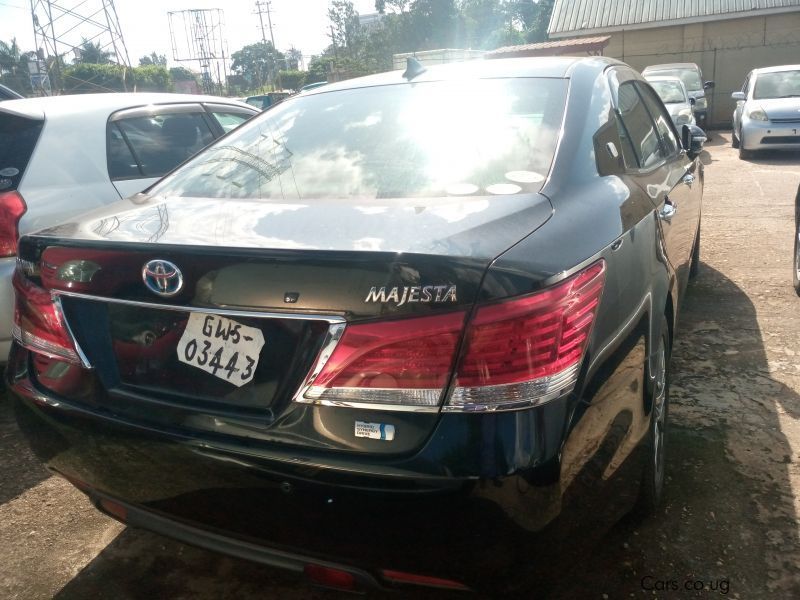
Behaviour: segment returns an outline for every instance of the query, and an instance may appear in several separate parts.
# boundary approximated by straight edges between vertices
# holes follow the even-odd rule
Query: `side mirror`
[[[737,102],[746,100],[746,96],[745,93],[741,92],[734,92],[731,94],[731,98]]]
[[[696,103],[696,99],[693,97],[692,96],[689,100],[690,103],[693,107]]]
[[[713,81],[706,81],[703,86],[704,89],[713,89],[715,86],[715,82]]]
[[[696,157],[702,152],[704,143],[707,141],[707,137],[704,131],[699,127],[695,125],[683,125],[681,132],[681,138],[682,144],[688,155],[692,158]]]

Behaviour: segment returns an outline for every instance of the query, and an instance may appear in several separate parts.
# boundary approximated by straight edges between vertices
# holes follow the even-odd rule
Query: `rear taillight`
[[[27,278],[18,267],[14,275],[13,282],[16,296],[14,322],[12,326],[12,335],[22,346],[34,352],[50,357],[78,364],[81,362],[64,320],[60,307],[48,291],[40,287]]]
[[[472,411],[512,409],[535,405],[557,397],[571,389],[577,379],[579,367],[592,329],[604,286],[605,263],[600,261],[551,288],[527,296],[480,307],[476,311],[467,330],[464,353],[459,363],[452,393],[444,409],[451,411]]]
[[[301,393],[297,401],[323,404],[374,405],[437,410],[452,371],[455,351],[463,328],[465,312],[455,312],[437,316],[349,325],[334,351],[320,372]]]
[[[0,192],[0,257],[14,256],[17,252],[17,242],[19,235],[18,227],[20,219],[27,209],[27,207],[21,195],[15,191],[8,191],[6,192]]]
[[[594,323],[604,284],[605,263],[601,261],[556,285],[539,292],[510,300],[478,307],[466,328],[464,350],[458,364],[451,394],[444,406],[445,411],[510,410],[540,404],[570,391],[577,380],[579,367]],[[454,368],[454,356],[462,334],[466,313],[456,312],[435,316],[349,325],[327,361],[323,353],[321,370],[306,383],[296,398],[298,402],[398,410],[437,410]]]

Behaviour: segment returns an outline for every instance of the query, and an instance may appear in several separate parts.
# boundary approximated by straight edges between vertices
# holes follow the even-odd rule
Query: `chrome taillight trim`
[[[556,399],[572,391],[578,378],[580,361],[559,373],[525,382],[489,386],[461,387],[456,385],[448,400],[442,408],[442,412],[488,412],[511,411],[535,407]]]
[[[358,388],[354,387],[316,388],[311,384],[298,402],[309,404],[378,410],[412,412],[438,412],[444,388]]]
[[[43,339],[21,328],[17,323],[13,323],[11,329],[11,333],[14,340],[27,350],[40,354],[52,359],[68,362],[74,364],[80,364],[81,360],[77,352],[67,349]]]

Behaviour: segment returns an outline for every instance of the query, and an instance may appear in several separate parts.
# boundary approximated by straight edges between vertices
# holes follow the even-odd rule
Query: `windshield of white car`
[[[761,73],[757,76],[753,97],[755,99],[767,99],[800,97],[800,70],[789,70],[777,72]]]
[[[567,91],[567,79],[516,78],[425,82],[368,87],[298,96],[288,100],[238,129],[198,155],[148,192],[153,195],[212,198],[242,198],[271,200],[409,198],[478,195],[505,195],[538,191],[549,172],[561,126]]]
[[[685,103],[687,101],[680,83],[675,81],[651,81],[649,82],[664,103]]]
[[[667,69],[667,70],[648,71],[648,75],[668,77],[679,77],[687,90],[691,92],[703,90],[703,86],[698,72],[692,69]]]

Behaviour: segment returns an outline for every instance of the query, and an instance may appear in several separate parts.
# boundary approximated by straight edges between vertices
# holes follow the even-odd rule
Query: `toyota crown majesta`
[[[141,194],[21,240],[15,281],[17,309],[7,377],[22,428],[42,461],[87,494],[98,508],[124,522],[218,551],[304,572],[315,583],[347,589],[412,585],[502,590],[515,576],[559,559],[550,539],[580,539],[632,509],[653,510],[663,491],[670,353],[682,295],[698,261],[703,169],[697,157],[704,139],[687,127],[679,133],[652,88],[627,65],[603,58],[490,60],[426,69],[412,62],[407,70],[333,84],[293,97],[229,134]]]

